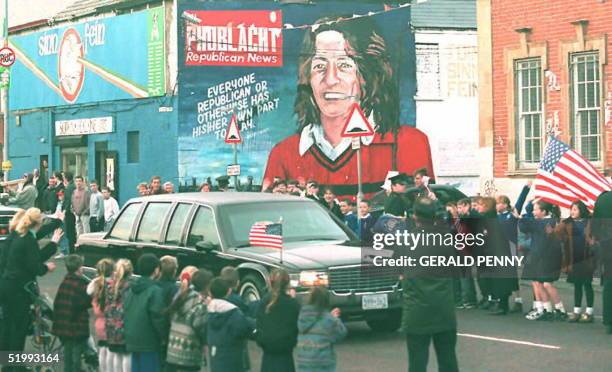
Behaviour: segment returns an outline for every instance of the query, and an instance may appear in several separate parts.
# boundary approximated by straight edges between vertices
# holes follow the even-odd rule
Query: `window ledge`
[[[512,170],[505,172],[505,175],[510,177],[529,176],[535,176],[537,173],[537,167],[535,168],[528,168]]]

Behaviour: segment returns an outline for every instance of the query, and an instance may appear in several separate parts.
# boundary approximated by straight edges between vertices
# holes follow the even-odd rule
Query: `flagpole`
[[[282,266],[283,262],[283,243],[282,234],[283,236],[282,227],[283,220],[282,215],[279,219],[279,223],[281,226],[281,240],[280,257],[280,263]]]

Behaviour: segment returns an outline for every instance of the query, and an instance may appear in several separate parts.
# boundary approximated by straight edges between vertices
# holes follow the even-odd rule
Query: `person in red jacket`
[[[399,124],[399,90],[385,42],[372,20],[366,17],[348,21],[324,19],[305,36],[298,66],[298,90],[294,108],[298,119],[298,132],[277,144],[272,150],[269,156],[263,182],[263,189],[267,188],[275,178],[305,180],[314,178],[322,184],[333,187],[339,197],[357,194],[357,152],[351,148],[351,139],[341,137],[342,131],[355,103],[359,104],[375,131],[373,136],[361,137],[362,175],[363,190],[367,197],[379,191],[389,170],[412,174],[418,169],[425,168],[433,179],[433,170],[430,147],[427,136],[416,128]]]

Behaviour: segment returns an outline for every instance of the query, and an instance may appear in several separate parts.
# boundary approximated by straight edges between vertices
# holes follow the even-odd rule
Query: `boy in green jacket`
[[[124,305],[125,317],[125,337],[127,351],[132,353],[132,372],[157,372],[161,370],[161,355],[162,347],[167,341],[168,320],[164,313],[165,306],[162,289],[156,283],[160,270],[160,261],[154,254],[143,254],[138,260],[138,272],[141,276],[130,287],[126,295]]]

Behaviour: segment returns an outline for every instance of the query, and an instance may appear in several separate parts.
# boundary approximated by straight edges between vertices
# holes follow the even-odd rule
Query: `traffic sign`
[[[4,47],[0,49],[0,66],[7,67],[9,67],[14,64],[14,63],[16,59],[14,51],[10,48],[8,47]]]
[[[232,117],[228,126],[225,138],[225,143],[231,144],[235,144],[243,142],[242,141],[242,140],[239,127],[237,121],[236,116],[232,114]]]
[[[365,116],[363,112],[357,103],[355,103],[350,114],[348,119],[342,131],[341,137],[355,137],[370,136],[374,135],[374,129]]]
[[[10,171],[12,168],[12,162],[9,160],[2,162],[2,171]]]
[[[227,166],[227,176],[240,176],[240,165],[238,164],[231,164]]]

